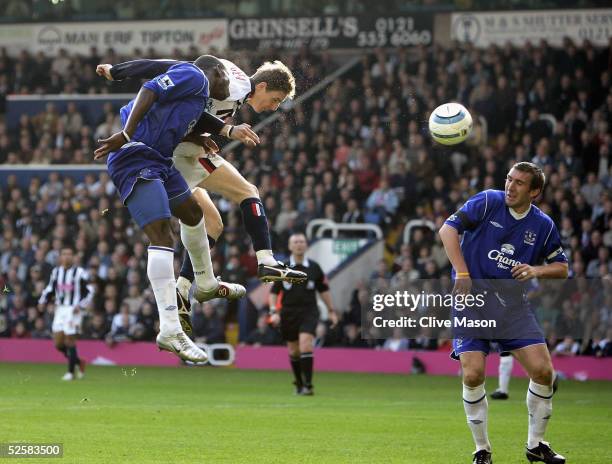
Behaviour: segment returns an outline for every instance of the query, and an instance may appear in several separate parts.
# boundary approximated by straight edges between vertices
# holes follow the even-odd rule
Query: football
[[[468,110],[462,105],[458,103],[446,103],[437,107],[431,114],[429,120],[429,130],[432,138],[437,142],[444,145],[454,145],[463,142],[468,136],[472,129],[472,118]]]

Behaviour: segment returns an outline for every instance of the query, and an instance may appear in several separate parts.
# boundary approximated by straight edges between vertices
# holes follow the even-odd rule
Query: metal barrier
[[[315,227],[326,225],[332,225],[336,223],[332,220],[328,219],[324,219],[320,218],[322,219],[314,219],[309,222],[306,229],[306,236],[309,241],[313,238],[313,231]]]
[[[410,234],[413,228],[418,227],[427,227],[435,233],[436,229],[435,224],[431,221],[423,219],[416,219],[408,222],[404,228],[403,237],[403,243],[408,244],[410,243]]]
[[[370,232],[374,232],[376,239],[383,239],[383,234],[382,230],[378,225],[370,224],[335,223],[334,221],[323,219],[315,219],[309,223],[307,233],[312,233],[311,222],[320,221],[313,226],[320,225],[320,226],[315,235],[316,238],[322,238],[327,231],[332,231],[332,238],[338,238],[338,231],[349,231]]]
[[[544,121],[548,123],[551,127],[551,136],[555,134],[556,133],[557,121],[553,114],[547,113],[543,113],[539,115],[539,119]]]

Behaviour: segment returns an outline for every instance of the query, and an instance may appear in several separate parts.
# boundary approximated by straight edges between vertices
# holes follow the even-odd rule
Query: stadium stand
[[[321,337],[318,344],[353,346],[372,345],[386,349],[439,349],[426,332],[417,340],[388,339],[369,343],[359,338],[359,310],[373,292],[397,287],[411,279],[447,276],[449,265],[438,237],[426,228],[415,228],[405,243],[402,230],[411,219],[426,219],[438,226],[472,194],[485,188],[501,188],[508,168],[516,161],[532,161],[542,166],[549,181],[537,205],[553,217],[561,232],[573,277],[612,279],[612,161],[612,93],[610,88],[611,48],[597,49],[587,42],[578,45],[569,41],[554,50],[545,43],[523,47],[492,47],[482,50],[464,46],[419,48],[389,52],[378,50],[364,56],[360,64],[331,84],[320,94],[284,113],[276,123],[262,129],[260,149],[236,148],[226,155],[260,191],[266,207],[277,252],[286,254],[287,237],[294,230],[303,230],[311,219],[324,217],[337,221],[378,223],[385,231],[387,254],[368,282],[355,282],[353,300],[340,329]],[[84,330],[85,337],[113,342],[124,339],[151,340],[155,335],[156,315],[152,293],[147,287],[144,236],[129,222],[106,173],[87,174],[81,183],[53,172],[44,182],[34,177],[26,188],[20,187],[16,176],[9,176],[0,194],[0,286],[11,290],[0,313],[0,336],[48,338],[51,319],[36,304],[63,241],[74,243],[82,264],[92,271],[98,290]],[[117,111],[109,103],[97,120],[90,120],[74,103],[61,113],[51,104],[34,117],[23,116],[15,129],[0,121],[0,164],[91,164],[95,140],[117,131]],[[6,94],[134,93],[140,82],[110,84],[94,75],[96,63],[115,63],[128,58],[92,50],[89,57],[30,55],[24,52],[15,60],[0,50],[0,112],[4,114]],[[560,355],[589,354],[612,357],[612,301],[607,297],[584,324],[582,339],[568,338],[563,330],[580,308],[580,299],[569,301],[550,316],[546,326],[552,351]],[[213,251],[215,266],[224,278],[234,277],[246,283],[256,272],[254,255],[241,227],[238,207],[216,199],[226,225],[223,238]],[[430,109],[447,100],[459,100],[469,107],[476,122],[474,134],[463,146],[450,150],[432,146],[423,128]],[[282,57],[298,77],[298,94],[332,71],[329,55],[303,51]],[[235,310],[222,302],[195,309],[202,338],[206,331],[218,332],[217,318],[233,321]],[[229,54],[245,71],[252,71],[264,56]],[[197,49],[175,54],[175,59],[194,59]],[[239,119],[254,122],[254,114],[244,107]]]

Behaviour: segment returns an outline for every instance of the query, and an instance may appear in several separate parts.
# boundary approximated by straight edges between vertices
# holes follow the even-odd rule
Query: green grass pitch
[[[154,368],[88,367],[86,380],[67,383],[59,380],[65,369],[60,365],[2,364],[0,368],[0,442],[62,442],[65,456],[61,459],[0,459],[7,463],[173,463],[318,463],[470,463],[473,448],[460,397],[460,379],[444,377],[326,373],[315,373],[316,397],[293,396],[289,372],[249,371],[209,368]],[[566,382],[562,383],[554,402],[554,411],[547,437],[556,449],[568,458],[568,463],[612,463],[612,384],[601,382]],[[523,448],[526,436],[525,379],[512,379],[510,401],[500,402],[490,401],[489,426],[495,464],[525,463]],[[489,390],[493,389],[496,380],[488,379]]]

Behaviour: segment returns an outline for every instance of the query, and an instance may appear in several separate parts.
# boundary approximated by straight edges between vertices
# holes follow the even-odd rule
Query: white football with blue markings
[[[472,117],[468,110],[462,105],[458,103],[446,103],[437,107],[431,114],[429,120],[429,130],[432,138],[437,142],[444,145],[454,145],[463,142],[469,135],[472,129]]]

